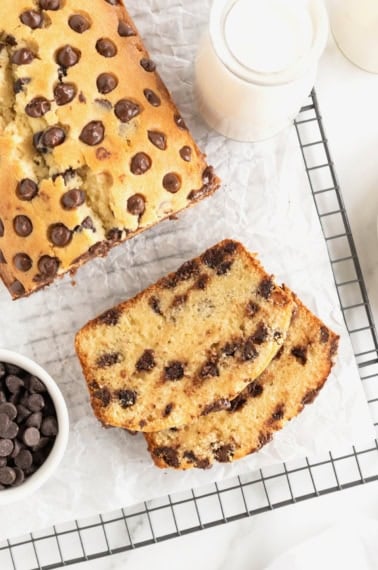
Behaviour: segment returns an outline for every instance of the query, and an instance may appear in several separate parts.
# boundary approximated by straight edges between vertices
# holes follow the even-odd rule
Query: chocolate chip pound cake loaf
[[[211,194],[220,183],[194,142],[183,119],[172,101],[121,0],[0,0],[0,275],[14,298],[27,295],[94,256],[105,255],[109,248]]]
[[[330,330],[301,303],[299,299],[295,298],[297,309],[295,313],[284,344],[268,367],[259,378],[251,383],[232,401],[222,400],[223,411],[209,413],[187,426],[165,430],[158,433],[145,434],[149,450],[156,465],[161,468],[172,467],[177,469],[204,468],[211,467],[214,462],[232,462],[258,450],[270,440],[275,431],[280,429],[303,409],[304,405],[312,402],[324,384],[330,372],[338,343],[338,337]]]
[[[256,259],[237,242],[226,240],[206,251],[201,257],[187,262],[174,273],[167,276],[132,299],[111,310],[88,324],[76,335],[76,347],[89,388],[93,409],[100,421],[107,425],[149,432],[187,424],[199,416],[209,414],[212,410],[230,407],[230,400],[260,375],[282,346],[291,320],[294,304],[290,295],[275,284]]]

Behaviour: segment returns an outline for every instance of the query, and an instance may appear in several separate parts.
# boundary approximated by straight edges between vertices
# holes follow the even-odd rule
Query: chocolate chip
[[[40,412],[35,412],[31,414],[30,414],[25,423],[25,427],[36,428],[38,431],[41,427],[42,421],[42,413]],[[46,435],[48,434],[43,434]]]
[[[329,339],[329,331],[326,326],[322,326],[320,329],[320,342],[323,343],[327,343]]]
[[[64,193],[61,199],[61,203],[62,207],[66,210],[72,210],[84,204],[86,199],[86,195],[85,191],[76,188],[68,191]]]
[[[119,5],[121,4],[120,0],[104,0],[108,3],[113,6]]]
[[[180,190],[182,182],[180,176],[177,174],[172,172],[165,175],[163,179],[163,186],[168,192],[172,193],[176,193]]]
[[[199,376],[202,378],[214,377],[218,377],[220,374],[219,375],[219,370],[216,362],[215,363],[211,360],[205,362],[201,368],[199,372]]]
[[[15,482],[16,478],[16,474],[14,469],[10,467],[4,467],[0,469],[0,483],[4,485],[10,486],[11,485]]]
[[[81,56],[81,52],[75,48],[69,45],[66,45],[58,50],[56,54],[56,60],[58,64],[64,68],[68,68],[76,65],[79,61]]]
[[[313,403],[319,392],[319,389],[315,389],[307,392],[305,396],[304,396],[302,400],[302,404],[305,405],[312,403]]]
[[[233,242],[223,245],[218,245],[211,248],[206,251],[201,257],[202,262],[209,267],[213,269],[216,269],[224,263],[227,256],[231,255],[235,252],[236,246]]]
[[[0,250],[0,264],[7,264],[7,262],[1,249]]]
[[[194,464],[194,468],[195,467],[199,469],[208,469],[211,467],[210,462],[208,458],[200,459],[191,451],[186,451],[182,454],[188,461],[190,463]]]
[[[14,461],[15,465],[19,468],[25,470],[30,468],[33,462],[33,458],[32,453],[28,450],[22,449],[17,456]],[[34,428],[29,428],[32,429]]]
[[[209,281],[209,276],[206,274],[201,274],[193,286],[196,289],[201,290],[205,290]]]
[[[67,228],[64,224],[60,223],[50,225],[48,233],[49,239],[55,246],[60,247],[66,247],[72,240],[73,235],[71,230]]]
[[[13,53],[11,57],[11,63],[17,65],[25,65],[29,64],[34,60],[35,56],[31,50],[27,48],[21,48]]]
[[[263,386],[260,384],[255,380],[247,386],[247,391],[249,396],[253,398],[260,397],[263,392]]]
[[[257,291],[257,293],[265,299],[269,299],[274,289],[274,283],[271,277],[267,279],[263,279],[259,285]]]
[[[64,143],[66,136],[65,131],[60,127],[55,126],[48,128],[44,131],[36,133],[33,138],[33,143],[36,149],[37,150],[43,153],[47,152],[48,149],[53,148],[60,145]]]
[[[120,362],[121,361],[121,357],[120,353],[116,352],[112,352],[114,353],[106,353],[97,358],[96,362],[96,366],[99,368],[105,368],[110,367]]]
[[[117,48],[113,41],[107,38],[100,38],[96,43],[96,49],[98,53],[104,57],[109,58],[114,57],[117,53]]]
[[[34,10],[26,10],[20,15],[20,19],[23,24],[31,28],[32,29],[36,29],[41,27],[42,26],[43,18],[42,14]]]
[[[33,118],[39,118],[45,115],[51,108],[50,102],[46,98],[42,97],[36,97],[29,102],[26,106],[25,111],[27,115]]]
[[[188,129],[184,120],[177,112],[174,116],[174,120],[176,124],[180,129],[184,130],[188,130]]]
[[[12,452],[14,447],[13,442],[9,439],[1,439],[0,442],[0,457],[6,457],[10,456]]]
[[[15,467],[13,470],[16,476],[16,477],[13,483],[13,487],[19,486],[20,485],[24,482],[25,478],[25,475],[22,469]]]
[[[109,100],[101,98],[97,98],[96,97],[95,102],[103,108],[107,110],[111,110],[113,106],[111,102]]]
[[[20,78],[16,80],[13,85],[13,90],[16,95],[23,91],[24,90],[24,86],[30,83],[31,79],[29,78]]]
[[[55,11],[60,9],[61,5],[61,0],[39,0],[39,5],[41,9],[46,10],[50,10]]]
[[[86,98],[83,93],[84,92],[80,91],[79,96],[78,98],[80,103],[86,103]]]
[[[174,405],[175,404],[171,403],[167,405],[166,406],[163,413],[163,417],[168,417],[171,413],[174,407]]]
[[[4,413],[0,413],[0,436],[1,438],[5,437],[5,435],[10,423],[10,420],[8,416]]]
[[[14,448],[12,453],[10,456],[10,458],[14,459],[20,452],[22,448],[22,444],[16,439],[12,442],[14,443]]]
[[[243,347],[242,346],[241,360],[245,362],[246,361],[251,361],[256,359],[258,355],[258,353],[255,347],[252,339],[251,338],[246,340]]]
[[[211,413],[225,410],[229,410],[231,406],[231,402],[227,399],[223,398],[221,398],[206,406],[203,410],[201,415],[203,416],[207,415]]]
[[[222,263],[216,268],[216,273],[218,276],[222,276],[227,274],[231,269],[233,264],[233,260],[229,260]]]
[[[255,344],[260,345],[262,344],[268,339],[269,335],[269,331],[267,327],[264,323],[259,323],[259,324],[255,332],[252,336],[251,339]]]
[[[157,297],[153,296],[149,299],[148,303],[152,310],[157,314],[161,316],[163,315],[160,305],[160,301]]]
[[[1,363],[0,361],[0,379],[4,378],[7,372],[4,363]]]
[[[161,100],[160,98],[153,90],[149,89],[145,88],[147,89],[144,89],[144,93],[145,97],[150,104],[155,107],[159,107],[161,104]]]
[[[214,188],[214,184],[216,179],[215,174],[213,168],[209,166],[204,171],[202,177],[203,186],[197,190],[193,190],[187,195],[188,200],[198,200],[209,194],[210,190]]]
[[[120,20],[118,26],[118,34],[122,37],[131,37],[136,35],[135,31],[134,30],[129,23],[125,22],[127,21]]]
[[[47,278],[49,279],[55,277],[57,273],[59,268],[60,262],[58,258],[45,255],[40,258],[38,264],[38,269],[41,274],[42,278]]]
[[[17,280],[14,280],[9,287],[9,290],[12,295],[16,297],[19,297],[25,294],[25,288],[21,282]]]
[[[131,407],[136,404],[137,398],[137,394],[135,391],[129,390],[118,390],[117,394],[121,407],[126,409],[127,408]]]
[[[232,357],[235,356],[236,352],[241,348],[241,344],[240,340],[236,340],[228,342],[224,345],[224,346],[222,350],[222,354],[228,357]]]
[[[296,358],[301,365],[306,365],[307,361],[307,347],[300,346],[296,346],[291,350],[291,354]]]
[[[247,402],[247,398],[242,393],[232,400],[231,403],[229,411],[233,413],[241,411],[244,407]]]
[[[32,180],[27,178],[24,179],[17,185],[16,194],[19,199],[25,201],[31,201],[38,193],[38,185]]]
[[[93,394],[93,395],[96,399],[100,400],[103,406],[106,407],[110,404],[111,400],[112,399],[111,394],[108,388],[104,387],[104,388],[96,390]]]
[[[177,278],[181,281],[186,281],[198,275],[200,270],[200,268],[196,260],[190,260],[186,262],[177,270],[176,274]]]
[[[33,412],[37,412],[42,410],[43,409],[45,405],[45,401],[43,396],[42,395],[38,393],[33,393],[35,394],[32,394],[28,397],[26,406]]]
[[[35,427],[28,427],[24,432],[22,438],[22,439],[24,443],[27,447],[32,447],[37,446],[40,440],[40,434],[39,430]]]
[[[273,436],[272,437],[272,433],[268,432],[264,433],[265,432],[261,432],[259,435],[259,449],[271,441]]]
[[[153,453],[156,457],[161,458],[167,465],[171,467],[178,468],[180,464],[177,451],[171,447],[163,446],[164,447],[159,447],[154,450]]]
[[[58,83],[54,89],[54,97],[57,105],[60,106],[67,104],[73,100],[76,95],[77,91],[76,86],[71,83]]]
[[[283,419],[285,411],[285,405],[283,404],[278,404],[275,409],[271,416],[270,421],[270,423],[274,423],[282,419]]]
[[[105,127],[101,121],[92,121],[86,125],[81,132],[80,137],[79,137],[82,142],[90,146],[94,146],[100,144],[104,140],[105,132]]]
[[[117,87],[118,83],[118,79],[115,75],[108,73],[103,73],[98,76],[97,81],[97,87],[98,91],[102,94],[107,94],[114,90]]]
[[[256,303],[252,301],[249,301],[246,307],[245,313],[247,317],[252,318],[256,315],[259,310],[259,305]]]
[[[13,47],[17,46],[17,41],[15,37],[13,35],[9,34],[7,36],[6,34],[5,40],[6,44]]]
[[[13,261],[14,265],[19,271],[23,272],[27,272],[31,269],[32,265],[32,261],[30,257],[26,254],[24,253],[19,253],[14,256]]]
[[[139,152],[133,157],[131,161],[130,168],[131,172],[136,175],[142,175],[150,169],[152,165],[152,160],[147,154],[143,152]]]
[[[140,194],[135,194],[128,199],[127,204],[127,210],[133,215],[138,215],[138,216],[143,214],[145,210],[145,198]]]
[[[7,389],[13,394],[17,393],[23,386],[24,388],[24,382],[20,377],[11,374],[6,377],[5,382]]]
[[[140,60],[140,64],[145,71],[150,72],[154,72],[156,69],[156,64],[151,59],[147,58],[143,58]]]
[[[165,380],[174,381],[181,380],[184,376],[184,365],[182,362],[176,361],[171,361],[164,369],[164,378]]]
[[[123,123],[127,123],[135,117],[141,113],[141,108],[139,104],[127,99],[122,99],[116,103],[114,111],[118,119]]]
[[[6,439],[13,440],[17,435],[19,431],[19,426],[14,422],[10,422],[4,436]]]
[[[276,354],[274,358],[274,360],[279,360],[282,356],[285,349],[285,347],[286,346],[282,345]]]
[[[181,148],[179,152],[181,157],[184,161],[189,162],[192,160],[192,150],[189,146],[185,146]]]
[[[138,360],[136,364],[136,370],[140,372],[143,371],[151,371],[156,365],[155,359],[154,356],[154,351],[149,349],[148,349],[144,351],[142,355]]]
[[[16,418],[17,414],[17,410],[16,406],[11,403],[2,403],[4,404],[0,404],[0,415],[4,414],[8,416],[9,420],[13,420]]]
[[[4,225],[0,217],[0,237],[3,237],[4,235]]]
[[[213,452],[215,460],[221,463],[231,462],[235,451],[235,448],[233,444],[224,444],[214,449]]]
[[[14,218],[13,223],[14,230],[17,235],[21,237],[26,237],[30,235],[32,233],[33,229],[33,225],[30,219],[26,216],[22,215],[19,215]]]
[[[18,404],[17,407],[17,421],[19,424],[21,423],[31,415],[31,411],[27,409],[24,405],[20,404]]]
[[[69,18],[68,23],[72,30],[76,32],[81,34],[90,28],[91,25],[87,18],[86,19],[83,15],[77,14],[73,15],[72,14]]]
[[[98,317],[98,322],[109,326],[116,326],[118,323],[121,315],[121,311],[118,309],[111,309]]]
[[[166,150],[167,146],[167,138],[165,134],[157,131],[148,131],[148,138],[152,144],[161,150]]]

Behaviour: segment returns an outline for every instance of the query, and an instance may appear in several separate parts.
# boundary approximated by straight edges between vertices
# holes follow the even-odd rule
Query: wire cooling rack
[[[254,515],[315,497],[372,481],[378,480],[378,440],[371,448],[358,449],[353,447],[342,455],[335,456],[330,452],[325,456],[287,463],[202,488],[172,495],[107,514],[54,527],[45,531],[0,543],[0,570],[47,570],[127,551]],[[327,141],[315,92],[313,92],[307,105],[303,107],[295,123],[296,130],[308,177],[310,187],[326,241],[341,306],[376,429],[378,425],[378,342],[365,284]]]

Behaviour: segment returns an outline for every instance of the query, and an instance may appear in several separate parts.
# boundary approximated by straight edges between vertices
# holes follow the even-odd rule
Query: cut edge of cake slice
[[[325,383],[330,373],[337,350],[339,337],[322,323],[296,296],[292,294],[297,307],[285,342],[269,366],[258,379],[246,387],[230,404],[228,410],[215,411],[186,426],[145,435],[149,451],[156,466],[163,468],[187,469],[194,468],[210,468],[215,462],[225,463],[234,461],[259,450],[272,439],[275,432],[283,428],[286,423],[300,413],[306,404],[312,403]]]

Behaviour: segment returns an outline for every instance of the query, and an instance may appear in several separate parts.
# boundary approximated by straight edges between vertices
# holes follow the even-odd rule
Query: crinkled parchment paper
[[[69,408],[71,427],[68,449],[61,465],[53,478],[40,490],[24,502],[0,509],[0,538],[18,535],[63,521],[107,511],[180,490],[198,486],[271,464],[339,448],[373,438],[371,420],[340,311],[326,248],[309,189],[294,129],[290,128],[272,141],[255,145],[232,142],[208,130],[196,114],[192,91],[193,63],[200,32],[206,25],[209,3],[203,0],[130,0],[129,7],[166,81],[200,144],[225,183],[216,195],[186,212],[176,221],[169,221],[115,249],[106,260],[95,260],[79,271],[75,287],[68,278],[25,300],[12,303],[3,287],[0,293],[0,346],[17,350],[35,359],[51,373],[61,387]],[[209,471],[167,472],[154,468],[141,435],[133,437],[121,430],[102,428],[92,414],[85,385],[73,346],[75,332],[89,319],[134,294],[183,262],[225,237],[239,239],[253,251],[258,252],[265,267],[297,292],[306,304],[342,336],[338,362],[327,384],[317,400],[260,452],[232,465],[220,465]]]

